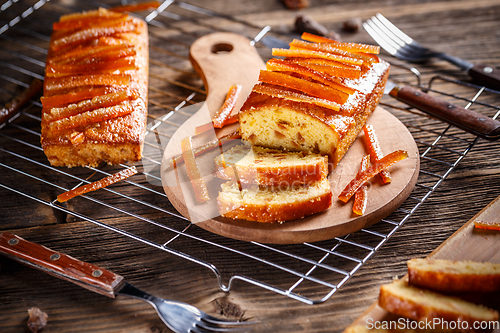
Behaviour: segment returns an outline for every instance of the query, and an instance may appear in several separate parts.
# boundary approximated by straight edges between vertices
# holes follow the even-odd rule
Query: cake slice
[[[327,99],[335,89],[317,82],[321,77],[307,78],[302,77],[302,81],[296,85],[286,85],[297,76],[292,74],[285,78],[281,71],[273,81],[265,75],[261,75],[261,82],[257,84],[240,110],[239,120],[242,139],[259,146],[292,151],[309,151],[328,156],[331,170],[335,168],[359,134],[369,117],[380,101],[389,73],[389,64],[381,59],[376,61],[363,63],[359,78],[334,77],[325,73],[318,73],[331,81],[326,81],[333,87],[335,83],[351,92],[339,91],[339,98]],[[302,83],[306,87],[309,81],[313,86],[305,92],[297,91]],[[321,92],[316,96],[310,95],[317,91]],[[322,93],[321,86],[325,88],[326,93]],[[319,70],[309,71],[317,74]],[[328,66],[323,66],[327,70]]]
[[[409,282],[410,285],[440,292],[447,293],[484,292],[496,292],[500,291],[500,264],[476,262],[470,261],[459,261],[428,259],[412,259],[407,262]]]
[[[219,178],[226,180],[236,180],[235,173],[236,172],[238,181],[244,184],[257,184],[265,186],[290,186],[308,184],[322,180],[328,175],[328,157],[308,152],[286,152],[278,150],[256,146],[251,146],[247,144],[243,144],[234,147],[215,158],[216,173]]]
[[[332,200],[332,194],[330,184],[326,177],[320,181],[309,185],[305,185],[281,187],[260,186],[256,185],[250,186],[244,186],[240,183],[233,181],[229,181],[222,184],[217,200],[218,208],[221,216],[236,219],[241,219],[259,222],[282,222],[300,219],[327,209],[331,206]]]
[[[126,13],[119,13],[101,9],[80,13],[64,15],[54,24],[46,63],[44,85],[44,94],[42,98],[41,145],[51,165],[72,167],[79,166],[97,166],[101,163],[116,164],[127,162],[135,162],[141,159],[146,125],[148,78],[148,34],[146,22]]]
[[[463,326],[466,321],[469,331],[473,331],[474,323],[479,322],[488,322],[497,321],[499,317],[498,312],[483,306],[474,304],[455,297],[447,296],[431,291],[425,290],[410,286],[407,280],[401,279],[385,285],[380,286],[379,303],[381,307],[394,314],[418,321],[424,320],[431,321],[438,318],[443,322],[454,323],[462,322]]]

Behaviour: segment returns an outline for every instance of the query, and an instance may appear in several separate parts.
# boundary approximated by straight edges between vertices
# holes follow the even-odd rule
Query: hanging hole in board
[[[232,51],[233,50],[233,46],[231,44],[225,43],[220,43],[213,45],[211,49],[211,52],[216,54],[223,53],[228,53]]]

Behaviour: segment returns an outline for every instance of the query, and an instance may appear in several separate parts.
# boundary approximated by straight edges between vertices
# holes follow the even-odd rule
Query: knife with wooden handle
[[[424,92],[411,86],[405,85],[400,85],[388,80],[383,94],[389,94],[389,95],[413,107],[452,125],[483,138],[491,141],[500,139],[500,121],[488,117],[472,110],[466,109],[448,102]]]

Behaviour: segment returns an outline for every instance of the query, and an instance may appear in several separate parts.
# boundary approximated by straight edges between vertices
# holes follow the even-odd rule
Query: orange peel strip
[[[474,222],[474,227],[480,229],[491,230],[495,230],[500,231],[500,223],[498,222],[492,222],[476,220]]]
[[[337,112],[340,110],[340,106],[338,103],[319,98],[297,93],[289,90],[283,89],[279,87],[275,87],[265,84],[258,84],[253,87],[252,91],[270,96],[289,100],[297,102],[303,102],[327,108]]]
[[[364,125],[363,130],[365,137],[365,146],[371,158],[371,163],[375,164],[382,159],[383,155],[378,138],[374,129],[372,125]],[[380,173],[383,183],[389,183],[392,181],[389,170],[382,170]]]
[[[67,118],[82,113],[94,110],[96,109],[108,107],[116,105],[126,100],[132,100],[138,98],[140,94],[134,89],[129,90],[131,91],[124,90],[94,97],[91,99],[85,100],[77,104],[73,104],[69,106],[60,108],[53,108],[48,112],[43,115],[45,121],[50,122],[56,121],[60,119]]]
[[[106,36],[110,36],[122,33],[133,32],[137,30],[136,24],[130,21],[126,21],[116,26],[116,22],[106,22],[107,26],[100,26],[92,27],[75,32],[69,35],[54,39],[51,43],[50,48],[52,51],[56,51],[64,49],[84,42],[93,39]]]
[[[89,74],[87,75],[82,75],[70,76],[55,78],[48,78],[45,80],[44,87],[46,92],[49,91],[58,90],[83,86],[129,86],[131,80],[130,75],[124,74]]]
[[[311,50],[295,49],[290,49],[272,48],[272,56],[280,56],[294,58],[300,57],[301,58],[315,58],[331,60],[343,63],[351,64],[356,65],[363,65],[363,60],[355,58],[347,57],[330,53],[315,51]]]
[[[379,62],[378,57],[368,56],[358,52],[353,52],[342,49],[337,46],[341,43],[311,43],[295,39],[289,44],[292,50],[296,49],[301,50],[308,50],[339,55],[348,58],[356,58],[363,61],[368,63]]]
[[[273,58],[266,63],[266,67],[268,71],[277,71],[292,72],[312,79],[320,82],[335,89],[342,91],[348,94],[354,94],[356,90],[334,81],[333,78],[326,76],[320,72],[306,66],[287,60]]]
[[[131,70],[136,69],[135,62],[135,58],[127,58],[119,59],[112,61],[101,62],[95,63],[73,64],[65,64],[61,65],[55,64],[46,66],[46,77],[59,77],[71,75],[94,73],[109,73],[117,71],[122,72],[127,70]]]
[[[0,107],[0,124],[5,122],[19,112],[22,106],[25,104],[41,90],[43,86],[43,82],[37,79],[33,79],[29,86],[24,90],[17,96],[5,104],[5,107]]]
[[[347,100],[350,94],[319,83],[312,82],[283,73],[271,71],[260,70],[259,81],[275,85],[286,87],[291,89],[298,90],[311,96],[325,99],[340,104],[344,104]]]
[[[339,77],[351,79],[358,79],[361,75],[361,66],[350,66],[346,65],[333,61],[329,61],[321,59],[292,58],[294,59],[288,59],[287,61],[296,63],[314,70],[334,77]],[[321,62],[315,61],[317,60],[324,60]]]
[[[147,2],[143,2],[135,4],[125,5],[121,6],[117,6],[110,8],[111,11],[116,12],[134,12],[146,10],[151,9],[157,9],[160,5],[160,1],[145,1]]]
[[[337,43],[338,41],[333,39],[321,36],[306,32],[304,32],[303,34],[302,32],[301,38],[304,40],[317,43]]]
[[[225,100],[221,108],[217,112],[212,120],[214,128],[222,128],[225,124],[227,120],[230,116],[242,91],[242,85],[236,84],[230,87]]]
[[[372,165],[367,169],[356,176],[344,189],[338,197],[341,201],[345,203],[349,201],[349,200],[363,184],[383,170],[386,169],[397,162],[402,160],[408,157],[408,153],[403,150],[397,150],[385,156],[377,163]]]
[[[187,174],[193,187],[196,199],[200,203],[210,200],[207,187],[202,177],[202,174],[196,162],[195,155],[192,148],[192,140],[190,136],[188,136],[181,141],[181,145],[182,155],[184,159],[186,168]]]
[[[127,55],[135,55],[135,49],[131,46],[124,43],[108,45],[101,45],[97,46],[93,45],[83,47],[79,46],[74,48],[70,50],[65,50],[57,55],[51,58],[48,62],[49,64],[66,63],[77,63],[83,59],[87,58],[92,59],[100,55],[105,54],[109,54],[115,52],[126,50]]]
[[[78,114],[70,117],[57,120],[53,122],[49,123],[49,131],[53,132],[53,133],[61,131],[75,128],[119,117],[124,116],[133,112],[133,107],[128,103],[126,104],[119,104],[111,107],[101,108],[94,110]]]
[[[233,132],[214,140],[207,143],[199,147],[193,148],[193,152],[195,156],[199,156],[201,154],[205,153],[223,145],[227,141],[233,140],[242,138],[238,130]],[[182,154],[173,157],[169,160],[169,164],[171,167],[175,167],[184,161]]]
[[[69,93],[57,95],[49,96],[43,96],[40,98],[43,107],[46,108],[59,107],[89,99],[99,96],[104,95],[110,92],[122,90],[127,88],[117,88],[99,87],[97,88],[91,88]]]
[[[366,209],[368,196],[368,188],[367,184],[363,184],[356,192],[354,196],[355,196],[352,212],[358,215],[363,215]],[[364,155],[361,161],[360,168],[358,172],[358,175],[369,167],[370,163],[370,155]]]
[[[135,166],[122,170],[119,172],[112,175],[106,177],[102,179],[76,188],[58,195],[57,200],[60,202],[64,202],[70,199],[83,194],[103,188],[120,181],[125,179],[137,173],[137,170]]]

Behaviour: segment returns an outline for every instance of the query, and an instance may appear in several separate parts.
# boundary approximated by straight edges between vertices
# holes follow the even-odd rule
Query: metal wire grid
[[[417,185],[407,200],[392,214],[378,223],[355,233],[327,241],[294,245],[270,245],[237,241],[213,234],[195,226],[173,209],[162,189],[159,172],[164,144],[180,125],[196,110],[182,107],[204,100],[205,92],[201,82],[191,69],[188,59],[189,46],[197,38],[207,33],[220,30],[221,20],[225,29],[247,35],[257,47],[264,59],[270,55],[270,51],[259,43],[261,37],[283,38],[269,32],[269,27],[262,28],[179,1],[164,1],[157,10],[140,14],[150,25],[150,114],[143,161],[138,167],[140,174],[120,183],[100,191],[73,199],[76,203],[60,204],[55,201],[56,195],[69,189],[113,173],[127,166],[67,169],[50,167],[39,145],[40,105],[39,100],[32,100],[19,115],[0,127],[0,165],[3,176],[0,185],[3,192],[21,196],[29,206],[34,201],[69,219],[87,221],[121,235],[128,241],[136,241],[205,267],[213,272],[221,290],[230,291],[237,280],[310,304],[322,303],[328,299],[399,229],[439,186],[479,140],[471,135],[432,119],[413,114],[414,110],[392,101],[382,103],[386,108],[397,116],[410,129],[420,149],[421,168]],[[3,103],[12,98],[20,87],[27,87],[32,78],[43,79],[44,61],[52,24],[61,13],[91,9],[98,6],[109,7],[106,3],[91,1],[68,5],[61,2],[35,1],[7,1],[0,8],[0,77],[4,83],[0,89],[0,99]],[[498,94],[483,88],[461,84],[439,77],[431,78],[428,90],[455,101],[467,103],[466,107],[476,107],[493,118],[499,117],[499,109],[490,103],[497,100]],[[408,73],[395,71],[392,78],[407,77]],[[86,211],[77,204],[78,200],[87,200]],[[458,92],[452,95],[442,94],[441,90]],[[421,78],[419,72],[414,71],[419,84]],[[134,204],[134,214],[126,208]]]

